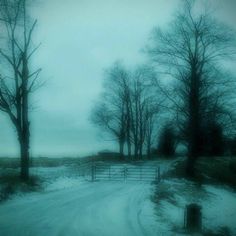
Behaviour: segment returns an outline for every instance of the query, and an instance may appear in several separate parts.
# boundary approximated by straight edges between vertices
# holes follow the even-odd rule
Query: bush
[[[7,199],[12,195],[18,192],[27,192],[39,190],[41,185],[41,182],[39,178],[35,176],[31,176],[28,181],[25,182],[21,180],[21,179],[18,175],[10,173],[7,174],[0,177],[0,186],[2,186],[0,189],[0,201],[6,200]]]
[[[0,191],[0,201],[2,201],[8,199],[10,195],[14,194],[15,193],[14,189],[12,185],[8,185],[8,184],[4,186],[3,186]]]
[[[236,156],[236,137],[232,138],[227,140],[228,151],[230,155],[235,156]]]
[[[229,158],[227,157],[217,157],[213,160],[209,158],[205,157],[202,157],[197,160],[196,165],[196,175],[193,180],[192,178],[191,180],[197,182],[195,183],[204,184],[223,184],[228,186],[236,190],[236,160],[233,160],[229,162]],[[181,160],[175,163],[175,167],[166,172],[164,177],[167,178],[187,178],[185,170],[186,163],[187,159],[183,160]]]
[[[229,167],[232,172],[236,174],[236,160],[231,160],[229,164]]]
[[[161,133],[159,138],[158,149],[158,154],[168,157],[174,156],[175,155],[176,145],[176,136],[174,130],[170,125],[166,125],[163,129]]]
[[[212,156],[222,156],[224,154],[225,144],[224,145],[223,131],[221,126],[217,124],[212,124],[209,128],[210,132],[209,133],[209,155]]]

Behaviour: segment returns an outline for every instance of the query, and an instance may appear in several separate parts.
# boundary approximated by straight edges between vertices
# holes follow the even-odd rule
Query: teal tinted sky
[[[42,45],[34,58],[33,65],[39,65],[43,70],[41,78],[46,81],[45,86],[36,92],[31,98],[33,109],[31,115],[32,139],[31,152],[33,156],[78,156],[94,153],[98,150],[116,148],[110,138],[102,135],[100,131],[89,122],[89,115],[92,107],[101,92],[102,82],[104,69],[108,67],[116,60],[122,60],[129,66],[144,62],[147,58],[140,51],[147,44],[150,32],[154,26],[164,27],[171,19],[174,12],[181,4],[182,0],[66,0],[42,0],[34,7],[33,14],[38,20],[38,24],[34,39],[35,44],[42,41]],[[0,156],[17,156],[18,146],[14,129],[5,115],[0,114]],[[215,1],[219,16],[232,23],[234,0],[227,1]]]

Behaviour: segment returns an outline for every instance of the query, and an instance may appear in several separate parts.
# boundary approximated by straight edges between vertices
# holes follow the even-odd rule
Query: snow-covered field
[[[115,235],[119,236],[160,235],[183,235],[184,211],[186,204],[193,203],[197,203],[202,206],[203,222],[203,229],[213,231],[223,227],[227,228],[231,231],[232,235],[236,235],[236,227],[235,223],[236,215],[236,194],[229,189],[222,186],[215,187],[208,185],[198,186],[185,180],[177,179],[164,180],[157,186],[153,184],[145,182],[113,181],[100,181],[94,182],[88,181],[89,177],[85,177],[78,175],[78,169],[74,166],[63,166],[59,167],[45,167],[31,168],[31,173],[40,176],[43,180],[43,191],[13,195],[10,200],[0,203],[0,236],[78,236],[83,235],[87,236],[94,235],[98,236]],[[160,165],[162,174],[173,166],[173,161],[158,161],[150,163],[152,165]],[[143,165],[151,165],[148,163],[143,163]],[[153,194],[157,189],[157,195]],[[155,198],[160,192],[159,198]]]

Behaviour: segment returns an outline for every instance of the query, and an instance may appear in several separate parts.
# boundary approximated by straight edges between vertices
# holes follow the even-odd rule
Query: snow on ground
[[[78,169],[72,166],[62,166],[60,167],[45,167],[31,168],[31,173],[40,177],[43,181],[44,191],[38,192],[15,195],[9,200],[0,204],[0,235],[7,236],[35,236],[39,235],[52,236],[69,236],[78,235],[93,236],[120,235],[125,236],[154,235],[158,235],[158,227],[155,219],[154,204],[150,199],[154,186],[149,183],[117,181],[102,181],[94,182],[88,181],[89,177],[79,176]]]
[[[49,191],[58,190],[78,186],[82,183],[80,182],[86,180],[80,176],[78,171],[76,168],[69,166],[60,166],[58,167],[37,167],[31,168],[31,174],[38,176],[42,179],[43,179],[43,187],[44,191]]]
[[[42,181],[42,187],[44,191],[48,191],[57,190],[65,188],[68,188],[79,185],[80,183],[86,179],[89,179],[88,175],[87,178],[81,176],[77,167],[75,166],[59,166],[57,167],[31,167],[30,169],[30,173],[31,175],[39,177]],[[18,175],[20,171],[19,167],[14,169],[10,168],[0,168],[0,174],[5,175]],[[19,192],[15,194],[16,195],[21,195],[23,194]],[[2,185],[0,183],[0,191],[1,189]],[[11,198],[14,198],[14,194]]]
[[[169,236],[174,235],[182,235],[184,222],[184,212],[186,204],[193,203],[197,203],[202,206],[203,222],[203,226],[204,230],[208,229],[214,231],[221,227],[228,227],[232,233],[232,235],[236,235],[236,227],[235,223],[236,213],[236,193],[222,186],[216,186],[204,185],[200,186],[188,181],[178,179],[164,180],[157,186],[157,199],[154,193],[156,186],[145,182],[102,181],[94,182],[89,181],[78,173],[78,169],[72,166],[63,166],[59,167],[45,167],[31,168],[31,173],[37,175],[45,181],[43,183],[44,191],[31,193],[15,196],[11,199],[0,204],[0,236],[35,236],[39,235],[50,236],[69,236],[80,235],[91,236],[95,235],[101,236],[112,235],[116,236],[163,235]],[[167,170],[172,167],[173,161],[155,161],[147,163],[142,163],[138,165],[160,165],[162,175]]]
[[[155,220],[153,203],[150,201],[151,185],[142,183],[108,182],[83,182],[78,186],[42,194],[30,194],[22,198],[18,198],[8,201],[0,206],[0,235],[9,236],[15,236],[17,232],[18,236],[57,235],[61,236],[84,235],[88,236],[93,235],[120,235],[128,236],[137,235],[157,235],[158,226]]]
[[[216,225],[220,227],[227,227],[232,230],[233,235],[236,235],[236,226],[235,222],[236,216],[236,193],[231,191],[229,190],[231,189],[224,189],[219,187],[205,186],[206,191],[207,191],[210,196],[209,197],[206,201],[202,202],[204,205],[203,213],[206,226],[211,229],[216,227]]]
[[[200,186],[188,181],[174,179],[176,180],[165,180],[159,184],[159,188],[157,188],[157,192],[158,198],[154,199],[157,202],[156,209],[157,220],[160,224],[160,229],[164,232],[168,229],[169,234],[173,233],[173,235],[183,235],[179,232],[183,232],[185,208],[187,204],[196,203],[202,206],[203,223],[203,231],[217,232],[222,228],[228,228],[232,235],[236,235],[236,227],[235,223],[236,215],[236,193],[230,189],[222,186],[216,186],[204,185]]]

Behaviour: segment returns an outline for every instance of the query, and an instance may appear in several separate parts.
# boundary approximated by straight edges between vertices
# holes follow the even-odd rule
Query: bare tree
[[[147,152],[149,156],[153,139],[156,118],[159,111],[159,106],[156,100],[157,97],[151,86],[151,80],[156,76],[152,68],[145,66],[137,67],[134,73],[129,72],[119,63],[115,63],[110,69],[105,72],[107,76],[104,85],[104,92],[99,102],[97,103],[92,111],[92,122],[99,126],[108,133],[118,140],[120,149],[120,156],[123,157],[125,144],[127,145],[128,156],[129,160],[132,156],[132,146],[134,151],[134,159],[141,159],[144,151],[145,143],[147,147]]]
[[[145,141],[147,158],[150,159],[151,157],[151,149],[153,144],[156,137],[156,132],[158,124],[158,115],[160,112],[160,107],[161,107],[157,102],[155,98],[155,100],[151,98],[150,99],[147,105],[145,113],[146,114],[145,117],[146,133],[146,137]]]
[[[29,176],[29,160],[30,156],[29,152],[30,146],[30,133],[29,110],[29,94],[34,91],[38,84],[37,79],[41,69],[31,71],[30,66],[31,59],[38,46],[33,47],[32,42],[32,36],[38,20],[31,20],[28,11],[28,0],[0,0],[0,26],[1,30],[0,51],[1,60],[0,93],[0,108],[3,112],[7,113],[9,117],[16,129],[20,146],[21,156],[21,178],[24,180],[28,180]]]
[[[167,91],[162,89],[165,95],[172,101],[176,108],[180,127],[184,135],[188,145],[188,157],[187,172],[190,176],[194,174],[194,164],[197,158],[200,154],[201,147],[201,131],[204,120],[210,113],[215,114],[222,114],[218,109],[222,109],[222,104],[225,108],[225,100],[221,98],[224,94],[222,88],[229,84],[229,81],[216,80],[220,78],[215,76],[219,71],[222,64],[222,60],[230,58],[235,48],[234,33],[231,29],[210,16],[207,12],[203,13],[197,11],[194,7],[195,1],[186,0],[183,11],[179,12],[168,30],[164,31],[156,28],[153,33],[152,44],[146,49],[153,61],[163,66],[167,66],[166,72],[173,79],[177,79],[174,83],[175,89],[171,94]]]
[[[143,91],[144,91],[143,82],[142,72],[140,70],[136,70],[135,74],[133,76],[132,80],[131,105],[131,119],[132,119],[131,123],[131,127],[132,139],[134,146],[134,159],[141,158],[142,154],[142,148],[144,140],[143,138],[144,136],[143,131],[143,122],[142,122],[144,117],[143,114],[144,110],[144,106]]]
[[[127,103],[128,105],[127,97],[127,93],[126,89],[128,81],[128,74],[124,68],[121,63],[115,63],[111,68],[106,71],[106,77],[104,85],[104,91],[100,100],[96,105],[92,111],[91,118],[92,122],[100,127],[115,138],[119,144],[119,150],[121,158],[125,157],[124,156],[124,146],[126,141],[127,121]]]
[[[149,158],[150,156],[151,146],[153,142],[153,136],[155,128],[155,124],[157,120],[157,115],[160,110],[160,102],[159,98],[154,91],[152,86],[152,81],[155,77],[156,80],[156,74],[153,69],[154,68],[145,65],[141,66],[138,66],[134,72],[132,77],[131,86],[131,114],[132,120],[131,124],[132,141],[134,145],[134,158],[142,158],[145,143],[147,147],[147,154]]]

